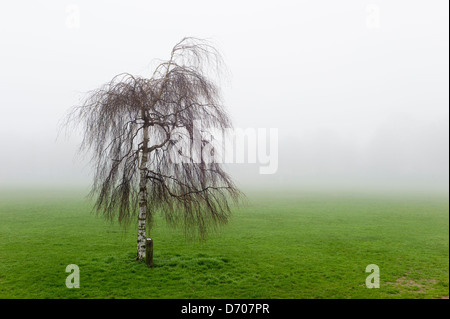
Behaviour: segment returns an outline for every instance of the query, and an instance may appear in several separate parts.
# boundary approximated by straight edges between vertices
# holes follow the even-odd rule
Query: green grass
[[[47,192],[23,197],[9,193],[0,198],[0,298],[441,298],[449,295],[449,222],[448,197],[387,196],[312,194],[291,191],[287,193],[256,193],[249,196],[249,205],[235,210],[232,222],[204,243],[186,242],[182,233],[168,228],[162,220],[158,220],[153,232],[155,268],[149,270],[144,263],[135,261],[136,239],[135,228],[131,226],[126,234],[117,224],[111,224],[90,213],[90,206],[81,196],[59,192]],[[368,289],[365,285],[365,269],[368,264],[376,264],[380,267],[381,285],[380,289]],[[77,264],[80,268],[80,289],[68,289],[65,285],[67,264]]]

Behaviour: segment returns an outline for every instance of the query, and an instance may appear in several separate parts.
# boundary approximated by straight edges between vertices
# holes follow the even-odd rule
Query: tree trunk
[[[137,250],[137,260],[141,260],[145,258],[146,240],[146,235],[147,203],[147,169],[146,165],[148,160],[148,143],[149,139],[148,134],[148,126],[145,125],[143,130],[144,138],[142,148],[142,154],[140,166],[139,197],[139,204],[138,227]]]

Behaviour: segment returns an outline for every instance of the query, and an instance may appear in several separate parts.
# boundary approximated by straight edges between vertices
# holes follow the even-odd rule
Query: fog
[[[156,59],[166,59],[175,43],[187,35],[210,39],[223,54],[229,75],[223,82],[223,97],[236,128],[278,129],[277,171],[273,174],[260,174],[261,163],[226,164],[239,186],[246,187],[290,187],[351,189],[374,188],[393,190],[412,189],[448,192],[449,170],[449,5],[447,1],[221,1],[75,1],[26,1],[2,3],[0,13],[0,82],[1,107],[0,120],[0,186],[4,188],[23,186],[77,186],[90,184],[91,173],[87,159],[76,155],[80,138],[77,134],[67,137],[58,133],[59,122],[71,106],[76,105],[86,92],[100,86],[122,71],[150,77]]]

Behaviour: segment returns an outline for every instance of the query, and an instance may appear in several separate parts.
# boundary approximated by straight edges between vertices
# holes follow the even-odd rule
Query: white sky
[[[78,138],[56,140],[58,122],[72,105],[76,104],[84,92],[97,87],[121,71],[150,76],[153,59],[166,59],[173,45],[186,35],[211,39],[223,53],[231,75],[224,88],[224,97],[236,127],[279,128],[279,170],[275,177],[258,175],[258,165],[231,167],[236,179],[243,183],[272,184],[275,178],[279,186],[300,182],[335,185],[384,182],[404,184],[414,183],[443,188],[448,183],[449,77],[449,2],[444,0],[424,1],[311,1],[29,1],[3,2],[0,6],[0,100],[0,186],[55,183],[74,184],[90,181],[85,163],[75,156]],[[73,20],[74,8],[79,10],[79,20]]]

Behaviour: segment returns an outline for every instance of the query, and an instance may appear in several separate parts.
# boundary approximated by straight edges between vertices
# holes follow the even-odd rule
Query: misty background
[[[81,135],[57,136],[60,121],[71,107],[77,104],[87,91],[98,87],[122,71],[150,77],[156,59],[167,59],[173,46],[184,36],[208,37],[223,54],[230,74],[223,84],[223,96],[235,126],[242,128],[277,128],[279,136],[277,174],[259,175],[260,164],[226,164],[240,187],[375,188],[394,190],[408,189],[448,191],[449,171],[449,1],[222,1],[43,1],[2,2],[0,13],[0,82],[1,107],[0,120],[0,187],[39,186],[77,186],[90,184],[91,174],[87,159],[76,155]]]

